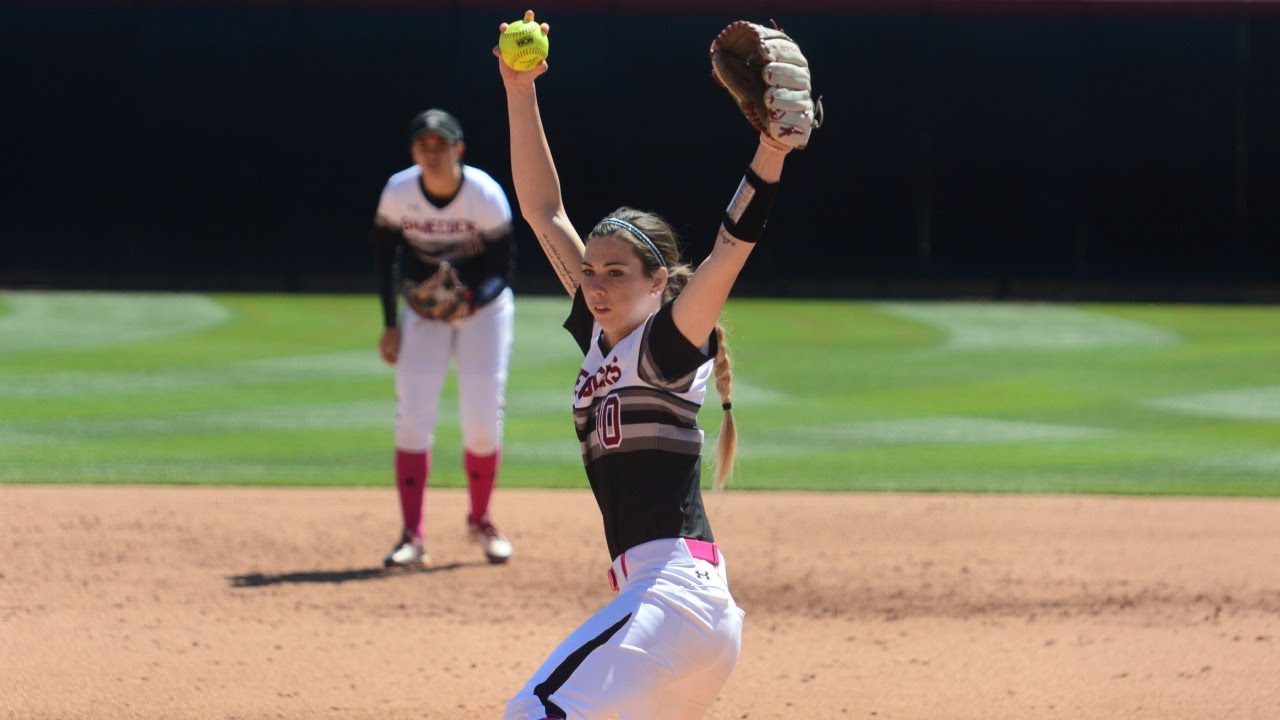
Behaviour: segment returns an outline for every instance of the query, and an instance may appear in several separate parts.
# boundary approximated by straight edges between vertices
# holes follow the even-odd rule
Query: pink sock
[[[499,463],[500,451],[484,456],[476,455],[467,450],[464,455],[464,467],[466,472],[471,501],[471,511],[470,520],[476,522],[487,513],[493,489],[496,482],[496,476]]]
[[[397,449],[395,455],[396,483],[399,495],[404,527],[414,532],[420,538],[423,534],[423,508],[425,491],[428,481],[431,454],[427,451],[409,451]]]

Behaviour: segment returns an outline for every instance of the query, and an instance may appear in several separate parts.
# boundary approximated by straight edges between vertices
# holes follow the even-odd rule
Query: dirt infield
[[[464,493],[448,489],[429,493],[427,516],[432,569],[384,574],[379,562],[396,534],[395,490],[0,487],[0,717],[8,719],[331,718],[379,720],[500,717],[503,703],[562,637],[610,597],[598,513],[586,492],[499,491],[494,514],[517,547],[508,566],[489,566],[463,536]],[[707,717],[720,720],[785,718],[1165,720],[1280,717],[1280,501],[902,495],[762,494],[731,492],[707,498],[735,594],[748,615],[740,667]]]

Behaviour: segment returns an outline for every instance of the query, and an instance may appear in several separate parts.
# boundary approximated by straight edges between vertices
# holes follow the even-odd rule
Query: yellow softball
[[[536,67],[547,57],[549,49],[548,37],[541,30],[538,22],[527,22],[522,19],[510,23],[499,39],[499,49],[504,62],[513,69],[519,71],[527,71]]]

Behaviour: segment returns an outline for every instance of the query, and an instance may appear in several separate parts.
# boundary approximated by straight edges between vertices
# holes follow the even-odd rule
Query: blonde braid
[[[732,377],[732,359],[726,340],[726,333],[722,326],[717,323],[715,330],[717,341],[717,351],[713,364],[716,389],[721,398],[724,409],[724,416],[718,435],[715,453],[716,475],[713,489],[720,490],[727,486],[735,465],[738,441],[736,426],[731,407]]]

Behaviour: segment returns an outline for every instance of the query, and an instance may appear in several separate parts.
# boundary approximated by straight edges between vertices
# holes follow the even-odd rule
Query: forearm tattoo
[[[718,233],[718,238],[721,244],[730,245],[736,245],[741,241],[734,237],[727,231],[725,227],[721,226]]]
[[[539,236],[540,243],[564,287],[570,292],[576,292],[578,284],[568,266],[561,256],[557,248],[551,241],[548,235],[544,234]]]

